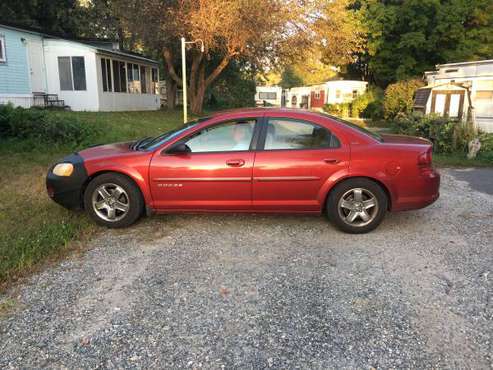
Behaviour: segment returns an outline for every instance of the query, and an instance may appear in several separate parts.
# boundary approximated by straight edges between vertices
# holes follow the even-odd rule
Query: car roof
[[[252,107],[250,108],[239,108],[214,112],[208,115],[210,117],[219,117],[225,115],[235,114],[236,115],[243,114],[247,115],[256,114],[262,115],[270,113],[281,113],[303,115],[315,117],[331,117],[321,113],[299,108],[288,108],[266,107]]]

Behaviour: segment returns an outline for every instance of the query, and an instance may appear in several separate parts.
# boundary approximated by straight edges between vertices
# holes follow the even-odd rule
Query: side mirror
[[[189,146],[184,143],[178,143],[174,145],[165,153],[170,154],[187,154],[192,152]]]

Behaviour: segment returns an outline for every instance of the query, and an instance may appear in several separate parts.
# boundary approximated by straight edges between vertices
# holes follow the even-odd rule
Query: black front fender
[[[88,177],[84,164],[84,160],[77,152],[66,157],[52,165],[49,170],[46,179],[46,186],[49,197],[59,204],[69,209],[82,209],[82,192],[83,186]],[[74,165],[74,170],[71,176],[58,176],[52,173],[54,168],[58,163],[70,163]]]

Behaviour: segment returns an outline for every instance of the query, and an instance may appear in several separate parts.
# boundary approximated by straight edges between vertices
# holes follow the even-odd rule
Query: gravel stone
[[[473,189],[444,169],[441,199],[431,207],[413,212],[390,214],[376,231],[365,235],[349,235],[337,231],[322,217],[243,215],[203,215],[155,216],[127,230],[106,230],[91,241],[90,249],[81,256],[74,256],[30,278],[0,299],[14,299],[18,305],[11,314],[0,319],[0,368],[215,368],[316,368],[493,368],[493,336],[493,196]]]

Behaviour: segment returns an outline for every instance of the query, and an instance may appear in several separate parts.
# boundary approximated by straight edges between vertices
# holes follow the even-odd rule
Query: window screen
[[[84,57],[83,57],[75,56],[77,57],[72,57],[72,62],[73,80],[74,90],[80,91],[82,90],[86,90],[86,85],[85,66]]]
[[[6,53],[5,40],[4,36],[0,36],[0,62],[6,62]]]
[[[276,100],[277,98],[277,93],[273,92],[259,92],[259,99],[272,100]]]
[[[60,89],[63,91],[69,90],[73,90],[72,77],[71,64],[70,57],[58,57],[58,64],[60,84]]]

